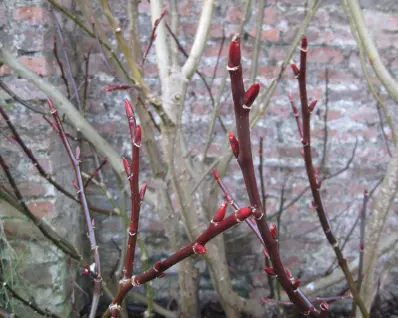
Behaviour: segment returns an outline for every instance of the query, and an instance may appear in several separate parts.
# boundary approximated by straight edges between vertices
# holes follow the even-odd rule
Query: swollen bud
[[[143,201],[144,199],[145,193],[147,188],[147,184],[145,183],[142,187],[139,193],[140,197],[140,200]]]
[[[122,159],[126,175],[128,176],[126,177],[130,177],[131,176],[131,172],[130,165],[127,159],[123,157]]]
[[[196,254],[204,254],[206,253],[206,249],[205,246],[204,246],[200,244],[195,244],[193,247],[193,252]]]
[[[141,143],[141,129],[140,125],[137,125],[136,127],[134,139],[134,145],[138,147],[140,147]]]
[[[294,290],[297,290],[299,287],[301,282],[300,279],[296,279],[293,283],[292,285]]]
[[[276,274],[272,268],[266,266],[265,265],[264,270],[268,275],[272,276],[276,276]]]
[[[309,110],[311,113],[314,109],[317,103],[317,100],[315,100],[311,102],[308,108],[309,108]]]
[[[217,180],[220,178],[220,177],[218,172],[214,167],[212,170],[213,175],[216,181]]]
[[[252,108],[251,107],[251,106],[258,95],[259,93],[260,85],[257,83],[253,84],[252,84],[249,89],[245,92],[243,100],[243,108],[248,109]]]
[[[288,269],[290,268],[286,268],[285,271],[287,276],[289,280],[293,281],[294,279],[292,272]]]
[[[252,214],[252,209],[249,207],[244,207],[240,209],[237,212],[236,216],[238,221],[242,221],[244,220]]]
[[[156,272],[160,271],[161,267],[161,262],[159,261],[157,261],[154,266],[154,268]]]
[[[307,51],[308,45],[308,41],[306,36],[304,35],[303,35],[301,43],[301,48],[303,51]]]
[[[237,158],[239,157],[239,143],[233,132],[229,132],[229,139],[232,151],[236,159]]]
[[[127,118],[135,117],[134,116],[134,114],[132,106],[130,103],[130,102],[127,98],[123,101],[125,101],[125,109]]]
[[[219,208],[216,213],[214,217],[213,218],[212,222],[215,223],[221,222],[224,218],[225,217],[228,204],[226,201],[219,207]]]
[[[299,76],[299,70],[296,64],[292,63],[291,66],[291,67],[296,78]]]
[[[239,33],[232,38],[231,44],[230,42],[228,61],[228,69],[229,67],[231,71],[234,68],[239,67],[241,62],[241,61],[240,38]]]

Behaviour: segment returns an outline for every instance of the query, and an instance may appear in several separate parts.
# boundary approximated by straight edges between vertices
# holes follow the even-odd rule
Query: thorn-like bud
[[[145,182],[141,189],[139,193],[140,197],[140,200],[143,201],[144,199],[147,187],[147,185]]]
[[[206,249],[205,246],[204,246],[200,244],[195,244],[193,247],[193,252],[196,254],[204,254],[206,253]]]
[[[299,76],[299,70],[296,64],[294,62],[293,64],[292,62],[291,67],[296,78]]]
[[[319,181],[318,179],[317,185],[318,189],[320,189],[323,181],[322,180],[321,178]]]
[[[91,224],[94,229],[95,227],[95,220],[93,217],[91,220]]]
[[[51,99],[47,99],[47,102],[49,106],[50,112],[52,113],[56,112],[56,110]]]
[[[239,143],[233,132],[229,132],[229,139],[232,151],[236,159],[237,158],[239,157]]]
[[[301,43],[301,46],[302,50],[306,51],[308,47],[308,41],[306,36],[304,35],[303,35]]]
[[[126,175],[128,176],[126,177],[130,177],[131,175],[131,170],[130,165],[127,159],[123,157],[122,159]]]
[[[308,107],[309,109],[310,114],[314,109],[317,103],[317,100],[313,100]]]
[[[81,150],[79,146],[78,147],[77,145],[75,154],[76,160],[80,161],[78,160],[80,160]]]
[[[134,143],[138,148],[141,144],[141,129],[140,125],[137,125],[136,127],[134,139]]]
[[[304,158],[305,153],[304,155],[304,149],[301,149],[300,152],[301,156]]]
[[[252,214],[252,209],[249,207],[244,207],[240,209],[239,209],[236,216],[238,221],[242,221],[244,220]]]
[[[274,270],[271,268],[266,266],[265,265],[264,270],[268,275],[272,276],[276,276],[276,274]]]
[[[134,116],[134,114],[132,106],[130,103],[130,102],[126,97],[125,102],[125,109],[127,118],[135,117]]]
[[[301,281],[300,279],[296,279],[293,283],[292,285],[294,290],[297,290],[299,288]]]
[[[218,180],[220,177],[218,172],[214,167],[212,170],[213,175],[215,180]]]
[[[268,251],[264,248],[262,248],[262,251],[265,257],[269,259],[270,257]]]
[[[157,27],[161,20],[164,16],[166,14],[167,10],[168,9],[164,8],[161,13],[160,17],[159,18],[155,20],[154,25],[154,27]]]
[[[166,276],[166,273],[165,272],[161,273],[158,277],[158,278],[162,278]]]
[[[293,101],[293,98],[292,93],[290,90],[288,93],[288,97],[289,101]]]
[[[292,281],[293,279],[294,281],[294,277],[292,273],[289,269],[290,268],[286,268],[285,271],[288,278],[288,279]]]
[[[239,32],[238,34],[234,35],[230,44],[229,50],[228,63],[228,68],[232,69],[238,67],[240,67],[241,61],[240,39],[240,37]]]
[[[245,92],[243,100],[243,105],[245,109],[250,109],[251,107],[251,106],[259,94],[260,86],[258,83],[254,83],[256,84],[252,84],[249,89]]]
[[[74,187],[78,192],[79,190],[79,186],[77,182],[75,181],[77,180],[72,180],[72,183]]]
[[[154,268],[156,272],[160,271],[161,267],[161,262],[159,261],[157,261],[154,266]]]
[[[212,222],[215,223],[221,222],[224,218],[225,217],[228,204],[228,202],[224,201],[222,205],[220,206],[215,215],[213,218]]]
[[[276,240],[277,238],[277,227],[275,223],[272,223],[270,229],[271,234],[272,238]]]

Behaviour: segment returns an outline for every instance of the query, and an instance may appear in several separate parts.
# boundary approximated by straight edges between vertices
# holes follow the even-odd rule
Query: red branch
[[[314,100],[309,106],[308,103],[306,81],[306,71],[308,43],[307,38],[303,36],[301,45],[300,62],[300,68],[299,70],[295,64],[292,64],[292,69],[295,75],[298,80],[302,114],[302,134],[303,154],[307,174],[310,185],[313,198],[313,205],[317,211],[318,217],[326,237],[335,252],[339,265],[344,273],[350,290],[355,301],[361,310],[362,314],[365,318],[370,317],[363,302],[360,298],[351,273],[348,268],[346,260],[333,233],[330,223],[327,216],[320,192],[321,184],[321,180],[318,180],[317,173],[313,166],[311,146],[310,121],[310,115],[316,104]]]
[[[294,284],[294,283],[288,276],[280,258],[278,248],[278,241],[277,237],[273,237],[265,217],[255,175],[251,146],[249,114],[254,100],[258,93],[258,85],[254,84],[246,93],[244,87],[241,60],[240,42],[239,35],[235,35],[232,40],[229,50],[229,56],[227,68],[230,74],[232,93],[239,146],[239,153],[237,160],[242,172],[250,202],[254,209],[253,214],[256,220],[257,226],[269,254],[275,275],[291,301],[303,313],[312,317],[318,317],[318,314],[313,305]]]
[[[94,281],[94,285],[93,298],[89,317],[94,318],[96,313],[101,292],[101,280],[102,282],[99,253],[95,235],[93,221],[91,218],[86,198],[83,181],[80,168],[80,148],[76,147],[76,154],[74,154],[59,117],[57,111],[53,105],[52,101],[48,99],[49,108],[55,122],[59,136],[71,160],[74,169],[78,187],[78,192],[83,210],[88,231],[88,235],[95,264],[95,272],[97,277]]]

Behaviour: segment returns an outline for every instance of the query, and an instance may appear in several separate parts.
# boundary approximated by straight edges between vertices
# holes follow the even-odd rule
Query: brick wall
[[[330,218],[338,217],[332,223],[338,237],[343,240],[357,217],[364,187],[372,188],[382,175],[388,161],[388,154],[382,134],[375,101],[362,74],[356,44],[339,1],[323,1],[306,32],[309,40],[308,77],[309,96],[319,101],[311,123],[312,127],[315,164],[319,164],[322,157],[326,103],[328,108],[327,124],[328,136],[326,168],[332,173],[344,167],[350,157],[356,141],[358,142],[355,158],[347,171],[325,183],[323,193]],[[265,180],[270,197],[267,209],[272,214],[279,208],[280,192],[285,182],[285,201],[289,202],[307,186],[300,150],[301,145],[287,97],[289,90],[298,101],[298,90],[296,82],[289,69],[283,76],[273,97],[268,111],[253,130],[254,153],[257,153],[259,137],[265,137]],[[54,24],[46,1],[8,1],[0,5],[0,34],[2,41],[26,66],[66,91],[53,55]],[[90,80],[87,108],[87,118],[98,130],[122,155],[129,155],[128,137],[122,104],[123,93],[105,94],[103,88],[112,79],[102,61],[102,54],[94,40],[85,37],[78,28],[59,14],[62,23],[67,48],[73,62],[72,69],[80,86],[83,77],[82,58],[91,45]],[[255,30],[256,0],[251,4],[249,21],[243,35],[243,49],[245,77],[249,78],[251,55],[256,35],[262,38],[257,79],[265,88],[276,75],[303,18],[306,1],[300,0],[265,1],[264,22],[261,35],[257,35]],[[333,252],[327,245],[317,224],[317,217],[310,205],[309,193],[282,214],[281,248],[284,260],[295,273],[300,272],[305,280],[324,272],[333,260]],[[17,148],[6,139],[8,132],[1,120],[1,152],[5,155],[32,210],[77,243],[81,240],[82,231],[71,231],[80,218],[78,208],[42,180]],[[71,189],[71,173],[64,153],[52,131],[40,116],[15,103],[1,90],[0,97],[6,98],[13,107],[7,110],[29,145],[44,165]],[[379,50],[383,61],[393,74],[398,75],[398,5],[393,1],[361,1],[366,22]],[[188,89],[183,129],[193,156],[198,155],[206,139],[207,127],[212,112],[207,91],[198,76],[194,77]],[[238,30],[242,15],[242,9],[238,2],[217,1],[211,33],[199,69],[210,83],[222,40],[223,27],[228,40]],[[242,258],[236,248],[236,233],[247,234],[245,227],[240,228],[226,236],[230,252],[230,259],[237,273],[234,284],[244,290],[246,283],[241,274],[246,274],[245,265],[253,263],[253,274],[249,278],[260,290],[255,296],[264,296],[261,292],[266,283],[257,281],[261,273],[260,251],[253,243],[251,234],[244,243],[253,253]],[[117,219],[96,215],[96,221],[101,249],[105,275],[110,272],[118,253],[111,240],[120,241],[121,225]],[[164,254],[165,239],[161,221],[146,207],[140,227],[154,259]],[[179,36],[182,44],[188,51],[191,47],[201,6],[199,1],[179,1],[181,20]],[[6,64],[0,70],[1,79],[23,99],[39,107],[44,105],[45,96],[27,81],[16,76]],[[155,94],[160,94],[155,53],[153,49],[144,68],[146,79]],[[232,161],[226,182],[242,203],[248,201],[240,192],[242,182],[237,164]],[[150,32],[148,2],[142,1],[140,5],[141,43],[147,43]],[[232,120],[231,96],[228,83],[222,98],[221,111],[225,123],[230,124]],[[396,106],[372,72],[372,77],[393,117],[397,118]],[[214,96],[217,91],[226,61],[227,43],[222,50],[219,70],[211,86]],[[220,127],[216,125],[216,137],[209,153],[214,157],[218,155],[225,138]],[[346,252],[349,257],[357,256],[357,232],[356,230]],[[126,14],[121,4],[113,4],[113,9],[118,13],[123,27],[126,23]],[[90,196],[105,207],[110,205],[91,188]],[[106,171],[112,193],[117,197],[118,193],[112,174]],[[169,298],[167,288],[157,288],[155,294],[158,298]],[[148,166],[144,159],[144,170],[141,180],[149,179]],[[35,265],[46,263],[36,258],[31,258]],[[204,279],[203,290],[209,289],[208,281]],[[63,5],[73,8],[70,1],[62,1]],[[395,218],[389,224],[392,229],[397,223]],[[86,160],[87,167],[93,162],[91,157]],[[55,283],[50,279],[43,289]],[[66,267],[61,263],[57,270]],[[65,287],[70,283],[65,277]],[[297,52],[293,60],[299,60]],[[329,75],[326,83],[326,69]]]

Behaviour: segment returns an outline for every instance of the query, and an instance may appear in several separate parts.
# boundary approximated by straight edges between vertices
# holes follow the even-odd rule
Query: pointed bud
[[[161,273],[158,277],[158,278],[162,278],[166,276],[166,273],[162,272],[164,273]]]
[[[252,209],[248,207],[243,207],[237,211],[237,216],[236,216],[238,221],[242,221],[249,217],[252,213]]]
[[[294,280],[294,278],[292,272],[288,269],[290,268],[286,268],[285,271],[287,276],[289,280]]]
[[[277,238],[277,227],[275,223],[272,223],[270,229],[271,234],[272,238],[276,240]]]
[[[140,125],[137,125],[136,127],[134,139],[134,143],[138,148],[141,144],[141,129]]]
[[[276,274],[272,268],[266,266],[265,265],[264,270],[268,275],[272,276],[276,276]]]
[[[218,172],[214,167],[212,170],[213,175],[215,180],[218,180],[220,177]]]
[[[223,204],[221,205],[213,218],[213,223],[217,223],[222,221],[224,218],[225,217],[228,204],[228,202],[223,202]]]
[[[145,182],[141,189],[139,193],[140,197],[140,200],[143,201],[144,199],[147,187],[147,185]]]
[[[294,290],[297,290],[299,287],[301,282],[300,279],[296,279],[293,283],[292,285]]]
[[[317,100],[313,100],[310,104],[308,108],[309,108],[309,112],[312,112],[314,109],[317,103]]]
[[[230,44],[229,50],[228,65],[229,68],[240,67],[241,59],[240,41],[240,37],[238,32],[233,38]]]
[[[95,227],[95,220],[93,217],[91,220],[91,224],[94,229]]]
[[[251,107],[251,106],[259,94],[260,86],[258,83],[254,83],[256,84],[252,84],[249,89],[245,92],[243,100],[243,104],[246,108],[246,109]]]
[[[299,70],[296,64],[292,63],[291,66],[292,69],[295,76],[296,77],[298,77],[299,74]]]
[[[76,149],[76,155],[75,153],[76,160],[80,160],[81,151],[79,146],[77,146]]]
[[[236,159],[237,158],[239,157],[239,143],[233,132],[229,132],[229,139],[232,151]]]
[[[135,117],[134,116],[134,114],[132,106],[130,103],[131,102],[127,99],[125,99],[125,109],[127,118]]]
[[[304,159],[304,149],[301,149],[300,152],[301,155]]]
[[[204,246],[200,244],[196,244],[193,246],[193,250],[195,254],[204,254],[206,253],[206,249],[205,246]]]
[[[269,259],[270,257],[268,251],[264,248],[262,248],[262,251],[265,257]]]
[[[77,182],[75,181],[77,180],[72,180],[72,183],[75,189],[79,191],[79,186]]]
[[[293,98],[292,93],[290,90],[288,93],[288,97],[289,101],[293,101]]]
[[[56,111],[56,110],[51,99],[47,99],[47,100],[49,107],[51,113],[57,112]]]
[[[128,176],[126,177],[130,177],[131,173],[130,165],[127,159],[123,157],[122,159],[126,175]]]
[[[317,183],[318,189],[320,189],[323,181],[322,180],[321,178],[320,181],[319,179]]]
[[[317,206],[316,202],[314,201],[311,202],[312,207],[316,208]]]
[[[159,261],[157,261],[154,266],[155,271],[157,271],[157,272],[161,270],[161,265],[163,264]]]
[[[301,43],[301,46],[302,50],[306,51],[308,47],[308,41],[306,36],[304,35],[303,35]]]

